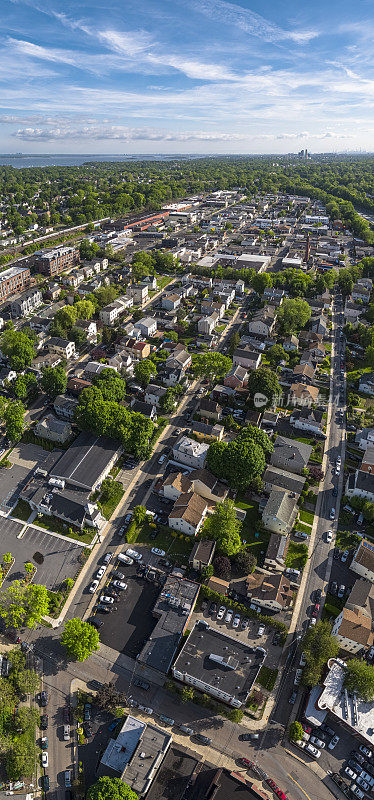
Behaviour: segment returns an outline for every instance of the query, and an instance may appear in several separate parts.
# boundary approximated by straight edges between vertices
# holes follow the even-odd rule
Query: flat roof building
[[[237,708],[244,706],[248,699],[250,692],[266,656],[266,652],[261,648],[255,648],[216,629],[212,628],[204,621],[198,619],[172,668],[173,677],[186,684],[191,685],[223,702]]]

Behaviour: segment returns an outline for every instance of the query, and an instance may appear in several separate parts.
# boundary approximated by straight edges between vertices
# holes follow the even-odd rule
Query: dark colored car
[[[41,720],[40,725],[41,730],[46,730],[48,727],[48,715],[45,715],[45,714],[41,716]]]
[[[136,677],[134,680],[134,685],[146,691],[147,691],[150,689],[150,685],[148,682]]]
[[[250,741],[251,739],[251,734],[249,733],[243,733],[245,734],[240,734],[239,739],[239,740],[244,741]]]
[[[204,735],[199,733],[195,733],[194,736],[195,739],[199,742],[203,744],[210,745],[212,741],[210,738]]]
[[[98,613],[102,614],[103,613],[108,614],[113,612],[113,610],[115,610],[112,606],[108,606],[100,604],[98,604],[96,608]]]
[[[63,709],[63,720],[65,724],[70,724],[71,720],[70,714],[70,710],[69,706],[65,706]]]
[[[90,703],[86,703],[84,707],[84,721],[90,721],[91,717],[91,708],[92,708]]]
[[[101,689],[103,685],[102,683],[94,679],[93,679],[89,684],[92,689],[97,690]]]
[[[336,487],[335,486],[332,493],[335,498],[338,494],[338,488]]]
[[[44,791],[48,791],[50,786],[50,782],[49,777],[48,775],[43,775],[42,778],[42,788]]]
[[[86,621],[98,630],[104,625],[104,622],[100,620],[98,620],[94,617],[91,617]]]
[[[90,722],[84,722],[83,725],[83,731],[86,738],[87,739],[91,738],[91,737],[93,734],[93,730],[92,726]]]
[[[48,697],[47,692],[43,690],[40,694],[40,705],[43,707],[47,706],[48,702]]]

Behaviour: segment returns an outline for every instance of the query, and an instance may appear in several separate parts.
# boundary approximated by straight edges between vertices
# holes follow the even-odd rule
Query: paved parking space
[[[0,492],[0,508],[5,512],[9,511],[15,504],[23,487],[27,482],[36,465],[42,463],[49,453],[36,445],[20,443],[10,454],[9,459],[12,463],[12,467],[8,469],[1,469]]]
[[[37,567],[37,572],[34,582],[44,584],[49,589],[58,589],[61,583],[68,578],[74,578],[80,567],[80,555],[83,548],[72,542],[55,537],[31,527],[27,528],[21,539],[17,538],[23,526],[9,519],[0,518],[1,545],[4,552],[11,552],[15,559],[15,563],[5,579],[4,588],[14,580],[24,578],[24,563],[29,561]]]
[[[101,641],[112,648],[129,656],[135,658],[151,635],[157,621],[152,615],[152,610],[161,588],[154,583],[137,576],[134,566],[128,567],[122,564],[117,567],[125,575],[124,579],[128,586],[127,590],[120,593],[120,598],[116,603],[117,610],[110,614],[98,615],[104,624],[100,631]]]
[[[45,460],[46,456],[48,455],[48,451],[37,445],[33,444],[20,443],[11,451],[10,458],[13,464],[17,465],[29,470],[34,469],[35,466]]]

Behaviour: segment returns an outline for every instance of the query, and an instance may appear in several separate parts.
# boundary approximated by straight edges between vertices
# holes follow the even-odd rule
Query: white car
[[[240,615],[238,614],[237,613],[234,617],[233,624],[233,628],[238,628],[240,623]]]
[[[132,559],[136,561],[141,561],[142,559],[142,555],[137,551],[130,549],[129,548],[126,552],[126,555]]]
[[[112,597],[104,594],[100,596],[100,602],[104,604],[113,605],[114,603],[114,597]]]
[[[330,512],[330,516],[329,514],[331,520],[334,520],[335,518],[335,508],[332,508]]]
[[[96,575],[96,579],[101,580],[101,579],[104,575],[106,571],[107,567],[103,565],[98,570]]]
[[[320,758],[321,754],[321,750],[320,750],[313,745],[308,742],[307,744],[306,742],[305,748],[306,752],[307,752],[315,758]]]
[[[314,745],[321,749],[324,749],[326,745],[326,743],[322,740],[317,737],[312,735],[310,738],[310,742]]]
[[[112,586],[121,590],[123,590],[127,589],[127,585],[124,581],[120,580],[115,580],[112,582]]]
[[[357,773],[354,772],[349,766],[345,767],[344,772],[346,775],[354,781],[356,781],[357,777]]]
[[[89,592],[93,594],[94,593],[95,593],[99,585],[99,581],[100,580],[97,579],[93,580],[89,588]]]
[[[217,620],[222,620],[226,612],[226,608],[223,606],[221,606],[218,611],[217,614]]]
[[[164,557],[166,554],[164,550],[154,547],[151,548],[151,553],[160,557]]]
[[[333,537],[333,533],[331,529],[329,529],[326,533],[326,542],[329,543],[332,541]]]
[[[233,613],[231,609],[229,609],[226,614],[225,621],[226,623],[230,623],[232,619],[233,615]]]
[[[44,751],[42,754],[42,764],[43,768],[47,768],[48,766],[48,752]]]
[[[70,724],[65,724],[64,727],[63,731],[63,735],[64,741],[69,741],[70,739]]]
[[[258,629],[258,636],[263,636],[265,632],[265,626],[262,624],[261,623]]]
[[[153,709],[150,707],[146,707],[142,705],[138,704],[138,709],[148,714],[148,715],[152,715],[153,713]]]

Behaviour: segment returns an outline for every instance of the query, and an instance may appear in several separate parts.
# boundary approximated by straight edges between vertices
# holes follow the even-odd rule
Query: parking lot
[[[25,578],[24,564],[29,561],[37,567],[37,571],[34,581],[43,584],[49,589],[57,589],[66,578],[74,578],[80,566],[80,555],[83,548],[72,542],[55,537],[29,526],[26,530],[21,539],[17,538],[22,529],[23,525],[8,518],[0,517],[0,528],[2,552],[10,552],[16,561],[7,575],[3,585],[5,589],[13,580]]]
[[[0,490],[0,508],[5,512],[9,511],[16,503],[22,489],[29,479],[36,465],[42,463],[49,453],[36,445],[20,443],[10,454],[9,459],[12,463],[12,467],[8,469],[2,469],[1,473]]]
[[[107,614],[97,614],[97,618],[104,623],[100,630],[100,639],[106,645],[133,658],[137,656],[145,643],[151,635],[157,620],[152,615],[152,610],[160,590],[159,585],[142,578],[137,575],[135,567],[122,564],[118,564],[115,571],[119,570],[125,576],[123,580],[127,583],[127,590],[119,592],[119,599],[115,604],[117,610]],[[101,593],[105,593],[105,588],[102,592],[98,592],[98,598]]]

